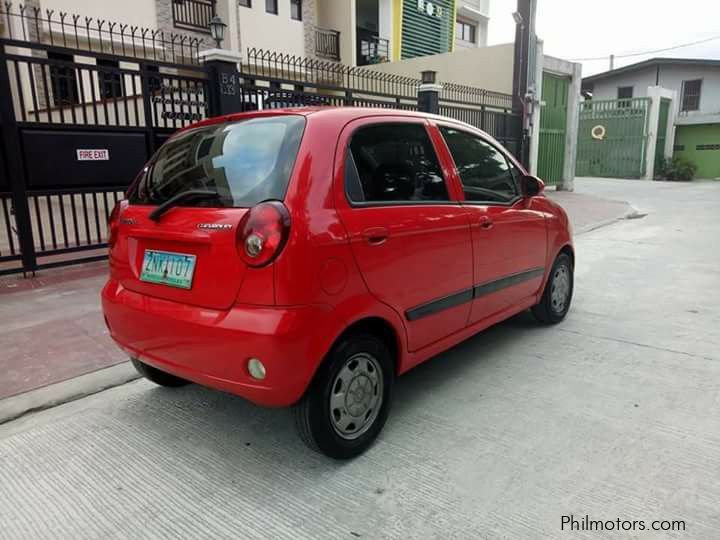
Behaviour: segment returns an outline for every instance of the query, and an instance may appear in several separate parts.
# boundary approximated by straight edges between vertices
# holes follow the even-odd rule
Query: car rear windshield
[[[218,196],[190,199],[182,205],[236,207],[249,207],[268,199],[283,200],[302,137],[305,122],[304,117],[287,115],[250,119],[201,127],[186,131],[173,138],[160,148],[139,180],[129,197],[130,204],[158,205],[185,191],[196,190],[216,192]]]

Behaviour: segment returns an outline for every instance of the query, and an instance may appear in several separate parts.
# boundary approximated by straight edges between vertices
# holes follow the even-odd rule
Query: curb
[[[69,402],[77,400],[132,381],[138,379],[140,376],[129,361],[118,364],[57,383],[0,400],[0,425],[10,422],[26,415],[44,410]]]
[[[579,236],[584,234],[604,227],[612,224],[618,221],[645,217],[647,214],[639,212],[639,211],[628,203],[626,203],[629,207],[627,211],[621,215],[598,222],[590,224],[575,230],[574,232],[574,236]]]

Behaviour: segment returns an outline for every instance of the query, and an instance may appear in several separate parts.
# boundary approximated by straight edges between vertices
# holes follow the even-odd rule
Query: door
[[[542,104],[540,119],[540,131],[538,161],[538,175],[547,184],[557,185],[562,182],[564,166],[569,79],[547,73],[543,73]]]
[[[359,120],[348,125],[341,135],[336,159],[344,160],[343,181],[336,183],[336,203],[340,217],[347,230],[355,259],[370,292],[401,315],[406,325],[410,350],[415,351],[461,329],[466,325],[471,307],[473,273],[470,229],[466,212],[457,200],[452,200],[447,180],[427,131],[425,120],[402,117],[383,117]]]
[[[464,199],[463,205],[469,213],[473,246],[473,304],[469,322],[474,323],[491,316],[523,301],[537,293],[541,285],[546,263],[546,227],[544,214],[533,199],[521,196],[518,182],[524,173],[511,157],[484,136],[451,126],[439,125],[439,130],[455,163],[455,173],[462,187]]]

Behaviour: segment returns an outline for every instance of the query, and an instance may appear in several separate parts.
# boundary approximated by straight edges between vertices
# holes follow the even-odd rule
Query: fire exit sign
[[[78,161],[109,161],[109,149],[77,149],[76,152]]]

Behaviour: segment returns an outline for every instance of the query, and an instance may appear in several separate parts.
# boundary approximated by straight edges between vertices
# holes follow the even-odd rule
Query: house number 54
[[[236,95],[237,89],[236,91],[237,79],[235,74],[221,73],[220,76],[220,91],[222,95],[228,96],[232,96]]]

